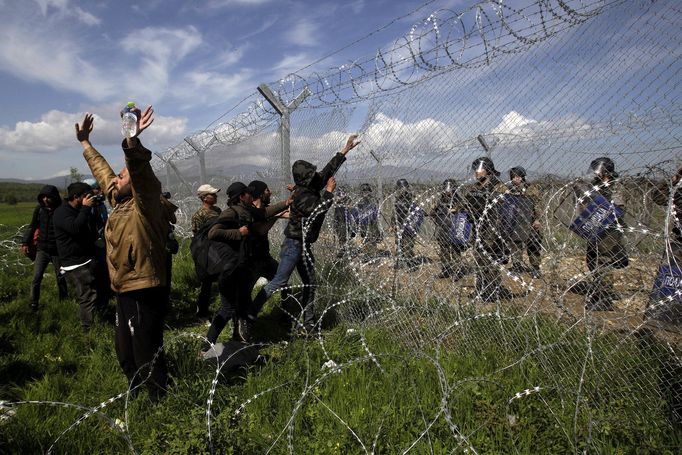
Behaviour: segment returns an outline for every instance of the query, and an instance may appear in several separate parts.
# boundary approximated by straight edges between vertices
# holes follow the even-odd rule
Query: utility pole
[[[290,115],[311,93],[307,86],[289,105],[285,105],[283,101],[265,84],[260,84],[257,89],[262,95],[281,117],[279,130],[281,146],[281,177],[284,182],[288,182],[291,168],[290,159]]]

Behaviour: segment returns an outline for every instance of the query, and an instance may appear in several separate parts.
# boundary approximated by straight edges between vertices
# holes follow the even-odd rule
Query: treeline
[[[7,203],[12,204],[20,202],[36,202],[38,194],[45,184],[38,183],[29,183],[7,182],[0,182],[0,203]],[[59,192],[63,192],[62,187]]]

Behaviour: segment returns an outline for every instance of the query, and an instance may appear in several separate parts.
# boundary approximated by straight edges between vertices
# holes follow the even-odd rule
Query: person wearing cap
[[[197,196],[201,202],[201,206],[193,215],[191,219],[191,226],[192,232],[195,236],[200,228],[210,221],[214,221],[220,214],[221,210],[217,205],[217,194],[221,190],[211,186],[210,184],[202,184],[197,190]],[[201,321],[208,321],[210,317],[209,308],[211,300],[211,291],[214,280],[208,278],[201,281],[200,289],[196,304],[196,317]]]
[[[69,185],[67,189],[68,195],[65,203],[55,210],[54,219],[54,228],[58,252],[60,259],[60,271],[75,291],[76,299],[80,307],[80,318],[83,331],[87,334],[91,327],[98,302],[96,273],[97,265],[95,242],[97,238],[97,234],[91,209],[94,204],[94,199],[91,193],[91,188],[87,183],[77,182]]]
[[[471,168],[475,177],[476,182],[469,186],[464,202],[465,208],[473,221],[476,232],[474,237],[473,252],[476,269],[475,293],[471,296],[490,302],[511,298],[511,292],[502,286],[500,263],[507,262],[506,246],[500,235],[499,216],[498,210],[492,206],[493,200],[498,201],[508,188],[499,179],[500,172],[496,170],[493,161],[487,157],[480,157],[473,161]]]
[[[29,256],[29,246],[34,240],[36,231],[38,231],[34,263],[34,270],[29,300],[30,306],[33,311],[37,311],[39,307],[41,284],[46,267],[52,262],[56,274],[59,296],[59,301],[68,298],[66,280],[59,272],[60,265],[54,231],[53,215],[55,211],[62,203],[62,199],[57,188],[52,185],[44,185],[37,197],[38,204],[34,209],[31,221],[23,237],[20,249],[24,255]]]
[[[414,199],[408,180],[400,178],[396,183],[396,189],[394,207],[393,225],[396,235],[396,242],[399,258],[397,265],[399,267],[411,267],[414,263],[415,256],[414,251],[417,233],[416,230],[411,228],[415,216],[413,199]]]
[[[370,257],[378,253],[378,244],[381,239],[381,234],[378,223],[379,209],[376,198],[373,194],[372,186],[368,183],[364,183],[360,185],[360,197],[356,205],[358,224],[357,228],[360,236],[363,240],[367,256]]]
[[[452,228],[451,216],[460,210],[461,203],[460,196],[457,192],[457,182],[453,179],[445,179],[442,184],[442,190],[435,205],[428,215],[433,219],[436,228],[435,235],[439,250],[439,257],[441,264],[441,270],[437,277],[442,279],[458,275],[460,279],[467,274],[464,271],[465,266],[462,262],[462,253],[467,246],[454,243],[450,238],[450,232]]]
[[[107,262],[112,289],[117,295],[115,334],[115,345],[118,361],[129,382],[133,394],[144,381],[152,399],[158,399],[166,393],[167,373],[163,344],[163,332],[167,301],[167,255],[166,246],[173,212],[177,209],[170,201],[162,201],[161,185],[150,164],[152,153],[140,143],[139,135],[154,122],[153,108],[149,105],[143,112],[136,110],[138,122],[136,135],[123,139],[122,146],[125,158],[125,167],[117,175],[105,159],[90,143],[89,136],[93,128],[94,117],[87,112],[81,124],[76,124],[76,136],[83,148],[83,155],[93,175],[101,185],[105,196],[113,208],[106,223],[105,234],[107,253]]]
[[[612,224],[597,239],[588,239],[586,247],[586,263],[591,275],[588,285],[585,308],[591,311],[613,311],[613,301],[618,299],[613,283],[612,272],[614,268],[625,268],[628,264],[628,258],[623,239],[622,228],[624,224],[623,215],[616,218],[616,223]],[[593,190],[615,206],[621,209],[624,216],[625,210],[625,197],[622,185],[615,180],[618,176],[614,163],[609,157],[600,157],[590,162],[590,171],[593,175],[592,186],[597,189]]]
[[[253,205],[253,194],[255,190],[241,182],[234,182],[227,188],[228,206],[218,217],[211,226],[208,232],[208,239],[219,242],[225,247],[221,251],[221,271],[218,278],[218,287],[220,292],[221,304],[211,323],[206,338],[210,344],[203,347],[205,352],[217,341],[218,337],[228,322],[233,321],[233,338],[240,341],[249,342],[251,333],[251,325],[248,319],[249,312],[247,295],[251,289],[247,289],[250,275],[249,269],[253,264],[253,227],[254,221],[262,221],[264,217],[260,211]]]
[[[286,286],[295,268],[299,272],[303,286],[302,304],[303,322],[302,329],[305,334],[310,334],[315,326],[315,315],[314,304],[316,280],[315,273],[315,260],[311,247],[317,239],[326,214],[332,203],[336,186],[334,175],[346,159],[346,154],[360,143],[356,141],[357,135],[351,135],[342,150],[334,156],[319,173],[315,165],[303,160],[297,160],[291,168],[295,186],[293,193],[288,224],[284,232],[285,238],[281,248],[279,266],[275,277],[260,290],[253,303],[253,314],[254,318],[270,296]]]
[[[510,180],[508,193],[518,210],[506,230],[503,222],[503,230],[508,234],[511,253],[512,271],[518,274],[528,271],[531,277],[538,279],[541,275],[540,267],[541,261],[542,241],[541,232],[540,191],[537,185],[529,185],[526,181],[526,170],[520,166],[510,168],[509,175]],[[526,251],[530,265],[530,270],[524,265],[523,256],[524,249]]]
[[[193,215],[191,219],[191,225],[192,233],[196,234],[201,226],[205,224],[208,220],[213,220],[219,216],[222,210],[217,205],[217,193],[221,190],[211,186],[210,184],[203,184],[198,188],[197,193],[198,197],[201,202],[201,206]]]

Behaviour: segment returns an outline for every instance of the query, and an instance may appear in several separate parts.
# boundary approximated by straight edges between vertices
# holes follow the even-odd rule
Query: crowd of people
[[[70,184],[64,200],[55,186],[44,186],[20,249],[35,260],[29,304],[34,311],[39,309],[41,280],[50,261],[55,267],[60,299],[67,298],[67,282],[80,308],[82,331],[88,333],[95,317],[106,314],[110,295],[116,295],[115,344],[118,361],[133,390],[145,381],[153,398],[164,395],[167,379],[163,348],[163,328],[171,287],[171,257],[178,247],[173,235],[176,208],[150,167],[151,154],[138,137],[155,121],[151,106],[142,111],[135,109],[138,122],[135,134],[122,140],[125,167],[117,174],[89,141],[95,120],[90,113],[74,129],[94,179]],[[322,230],[327,212],[334,206],[332,222],[337,240],[339,258],[354,254],[352,239],[361,238],[364,255],[380,255],[382,210],[369,182],[359,185],[360,197],[354,202],[347,188],[337,188],[336,173],[359,142],[352,134],[338,153],[319,172],[315,165],[300,159],[292,165],[292,182],[287,199],[273,203],[267,182],[234,182],[226,188],[227,205],[222,211],[218,206],[219,189],[204,183],[196,190],[201,205],[191,219],[192,239],[191,250],[200,287],[196,304],[196,317],[209,324],[202,352],[207,354],[227,325],[232,324],[232,339],[249,343],[263,305],[278,291],[283,302],[289,298],[288,283],[296,270],[302,283],[295,330],[304,336],[319,328],[315,310],[316,264],[313,247]],[[471,165],[473,183],[446,179],[429,213],[421,208],[407,179],[396,181],[393,212],[389,224],[396,242],[396,269],[416,269],[421,263],[414,250],[426,217],[433,219],[440,269],[437,278],[451,280],[453,285],[468,275],[475,274],[475,290],[470,297],[488,302],[517,298],[503,283],[501,269],[508,264],[510,274],[528,274],[531,279],[542,278],[543,212],[541,190],[526,180],[527,172],[521,165],[511,168],[506,185],[489,157],[478,158]],[[613,286],[613,270],[629,266],[628,256],[623,237],[626,203],[613,160],[604,156],[590,162],[591,181],[585,187],[576,187],[577,217],[566,227],[585,240],[585,262],[589,273],[584,288],[586,311],[610,311],[619,297]],[[678,327],[682,325],[681,282],[682,238],[679,215],[682,211],[682,192],[678,187],[682,169],[671,180],[654,189],[653,201],[666,206],[673,187],[673,228],[646,314],[648,318]],[[269,230],[281,219],[287,221],[278,261],[271,256]],[[212,317],[209,310],[214,282],[219,290],[220,307]],[[267,282],[253,299],[251,295],[255,283],[264,277]]]

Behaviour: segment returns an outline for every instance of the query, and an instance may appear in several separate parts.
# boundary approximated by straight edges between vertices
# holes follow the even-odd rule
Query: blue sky
[[[0,178],[43,178],[65,174],[72,165],[86,171],[73,131],[73,124],[87,111],[97,114],[93,142],[117,168],[121,163],[118,109],[131,98],[141,105],[154,104],[157,121],[144,136],[145,144],[156,151],[175,145],[187,134],[205,127],[263,82],[274,81],[418,8],[423,2],[394,0],[353,0],[345,2],[261,0],[147,1],[0,0],[0,16],[4,19],[0,34],[0,97],[3,107],[0,113]],[[433,2],[413,16],[404,18],[376,35],[318,64],[319,69],[342,64],[352,58],[373,54],[377,47],[405,33],[413,23],[439,7],[455,7],[458,1]]]

